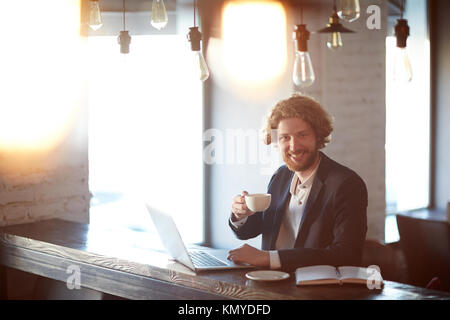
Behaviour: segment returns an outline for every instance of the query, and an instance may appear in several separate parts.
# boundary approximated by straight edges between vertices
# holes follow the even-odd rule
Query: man
[[[289,98],[278,102],[272,109],[266,122],[266,143],[270,144],[274,138],[271,132],[277,133],[275,138],[285,164],[276,171],[269,182],[268,191],[272,197],[272,201],[268,209],[263,212],[251,212],[245,204],[246,191],[232,199],[232,213],[228,223],[239,239],[245,240],[262,234],[262,251],[246,244],[239,248],[230,251],[228,258],[237,263],[248,263],[253,265],[275,269],[293,270],[298,267],[313,265],[357,265],[361,264],[362,250],[367,229],[367,190],[364,182],[355,172],[331,159],[319,150],[324,148],[331,140],[332,124],[331,118],[318,102],[306,96],[295,94]]]

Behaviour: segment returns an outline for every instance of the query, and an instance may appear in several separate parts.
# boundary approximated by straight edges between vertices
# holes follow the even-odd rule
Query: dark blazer
[[[285,270],[293,270],[298,267],[312,265],[332,265],[336,266],[351,265],[357,266],[361,264],[362,252],[367,229],[367,211],[368,197],[365,183],[355,172],[331,159],[321,152],[322,158],[306,204],[295,243],[294,248],[279,250],[281,266]],[[230,223],[230,226],[240,240],[244,240],[252,238],[262,234],[262,250],[274,250],[282,218],[290,201],[290,186],[294,173],[284,165],[273,174],[268,186],[268,193],[272,194],[271,206],[263,212],[258,212],[249,217],[244,225],[237,229]]]

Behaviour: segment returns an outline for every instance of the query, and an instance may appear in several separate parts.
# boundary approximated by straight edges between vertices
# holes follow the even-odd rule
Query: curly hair
[[[317,137],[318,149],[324,148],[331,140],[331,134],[333,130],[333,120],[329,114],[314,98],[295,93],[287,99],[279,101],[270,111],[265,121],[263,131],[264,143],[268,145],[271,144],[272,140],[271,134],[272,130],[277,129],[280,121],[289,118],[300,118],[311,126]]]

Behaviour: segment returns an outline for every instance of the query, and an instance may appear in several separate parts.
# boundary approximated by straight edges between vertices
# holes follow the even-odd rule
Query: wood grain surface
[[[409,299],[450,299],[450,294],[388,281],[381,290],[369,290],[366,286],[356,285],[336,285],[296,287],[293,273],[289,279],[276,282],[260,282],[247,279],[244,274],[250,270],[207,271],[197,274],[186,267],[170,259],[167,253],[150,249],[145,233],[126,229],[106,229],[92,228],[88,225],[53,219],[46,221],[0,228],[0,261],[3,265],[65,282],[68,276],[66,272],[69,265],[77,265],[81,272],[81,286],[130,299],[268,299],[272,300],[309,299]]]

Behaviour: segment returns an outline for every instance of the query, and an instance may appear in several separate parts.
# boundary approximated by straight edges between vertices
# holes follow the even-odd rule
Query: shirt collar
[[[292,196],[296,195],[298,193],[298,189],[301,188],[310,188],[312,185],[318,169],[320,165],[321,159],[323,157],[320,157],[319,161],[316,167],[312,173],[302,182],[301,182],[297,172],[294,173],[290,187],[290,192]]]

